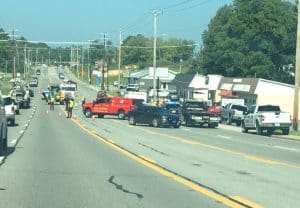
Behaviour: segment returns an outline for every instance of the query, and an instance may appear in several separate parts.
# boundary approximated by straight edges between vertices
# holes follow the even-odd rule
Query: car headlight
[[[167,116],[162,116],[162,120],[165,121],[167,120]]]

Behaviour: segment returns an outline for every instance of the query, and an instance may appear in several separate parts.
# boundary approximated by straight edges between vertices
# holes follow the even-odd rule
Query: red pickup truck
[[[106,115],[117,115],[119,119],[125,119],[125,118],[129,111],[134,109],[139,105],[143,103],[143,100],[141,99],[124,98],[120,97],[102,97],[92,102],[86,102],[83,106],[83,112],[86,117],[90,117],[93,115],[98,115],[99,118],[103,118],[105,114]]]

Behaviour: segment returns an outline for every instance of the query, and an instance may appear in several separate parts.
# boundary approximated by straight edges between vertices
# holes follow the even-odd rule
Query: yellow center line
[[[260,205],[250,201],[239,196],[231,196],[229,197],[244,204],[252,208],[262,208],[264,207]]]
[[[83,127],[83,125],[77,120],[73,120],[74,123],[78,125],[81,129],[98,140],[106,144],[117,151],[142,164],[147,167],[166,177],[170,178],[175,181],[204,195],[210,198],[220,202],[226,205],[231,208],[244,208],[244,206],[224,196],[220,195],[201,186],[180,176],[175,174],[160,167],[149,161],[149,158],[144,157],[146,156],[140,157],[120,147],[113,143],[112,143],[89,130]]]
[[[138,156],[146,160],[147,161],[149,161],[151,163],[155,163],[157,162],[153,160],[148,157],[147,157],[143,155],[140,155]]]
[[[146,130],[142,128],[133,126],[133,128],[135,128],[150,134],[155,134],[161,136],[170,138],[186,144],[192,145],[196,145],[209,149],[225,152],[231,154],[247,159],[255,161],[266,164],[273,165],[279,165],[287,167],[300,169],[300,165],[296,164],[292,164],[280,161],[278,161],[259,156],[254,155],[241,152],[215,146],[207,144],[197,141],[193,140],[185,139],[181,137],[171,135],[160,133],[150,130]]]

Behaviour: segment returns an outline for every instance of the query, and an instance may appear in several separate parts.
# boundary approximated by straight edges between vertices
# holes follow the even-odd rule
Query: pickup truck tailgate
[[[289,113],[277,112],[262,112],[260,115],[262,123],[273,123],[277,124],[284,123],[291,123],[290,116],[290,114]]]

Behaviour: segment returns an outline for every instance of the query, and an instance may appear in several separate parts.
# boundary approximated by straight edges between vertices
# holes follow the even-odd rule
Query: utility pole
[[[48,55],[48,64],[50,67],[50,59],[51,53],[49,48]]]
[[[300,33],[300,1],[298,1],[298,15],[297,32],[297,36],[296,55],[296,59],[295,78],[295,83],[294,96],[294,100],[293,117],[293,128],[296,132],[298,129],[298,121],[299,103],[299,91],[300,73]]]
[[[36,56],[35,63],[37,66],[38,58],[38,49],[36,49]]]
[[[103,32],[105,33],[101,33],[103,34],[104,48],[104,55],[103,60],[104,58],[102,69],[102,74],[101,85],[101,89],[104,90],[104,85],[105,81],[104,76],[105,75],[104,70],[105,65],[108,70],[108,66],[107,68],[106,58],[106,37],[107,33]],[[108,71],[107,69],[107,89],[108,91]]]
[[[122,37],[122,30],[120,27],[119,34],[119,49],[118,53],[119,51],[118,58],[118,89],[120,90],[121,74],[121,53]]]
[[[78,46],[77,44],[76,53],[76,64],[77,74],[77,78],[79,78],[79,68],[78,64],[79,66],[78,52]]]
[[[24,75],[24,79],[25,77],[27,64],[26,56],[27,58],[26,49],[27,51],[27,46],[25,43],[24,54],[24,73],[23,71]]]
[[[81,66],[81,76],[83,80],[83,74],[84,60],[84,50],[82,45],[82,51],[81,49],[82,58],[81,56],[82,60],[81,63],[82,61]]]
[[[13,59],[13,79],[17,78],[16,77],[16,59],[17,47],[15,37],[15,29],[12,29],[12,33],[13,43],[15,47]]]
[[[88,52],[88,81],[90,85],[91,83],[91,79],[90,66],[90,45],[89,43]]]
[[[156,88],[157,88],[156,83],[156,52],[157,36],[157,17],[161,12],[158,10],[153,10],[152,12],[154,19],[154,23],[153,40],[153,45],[154,43],[153,50],[153,101],[157,106],[157,96],[155,92]]]

